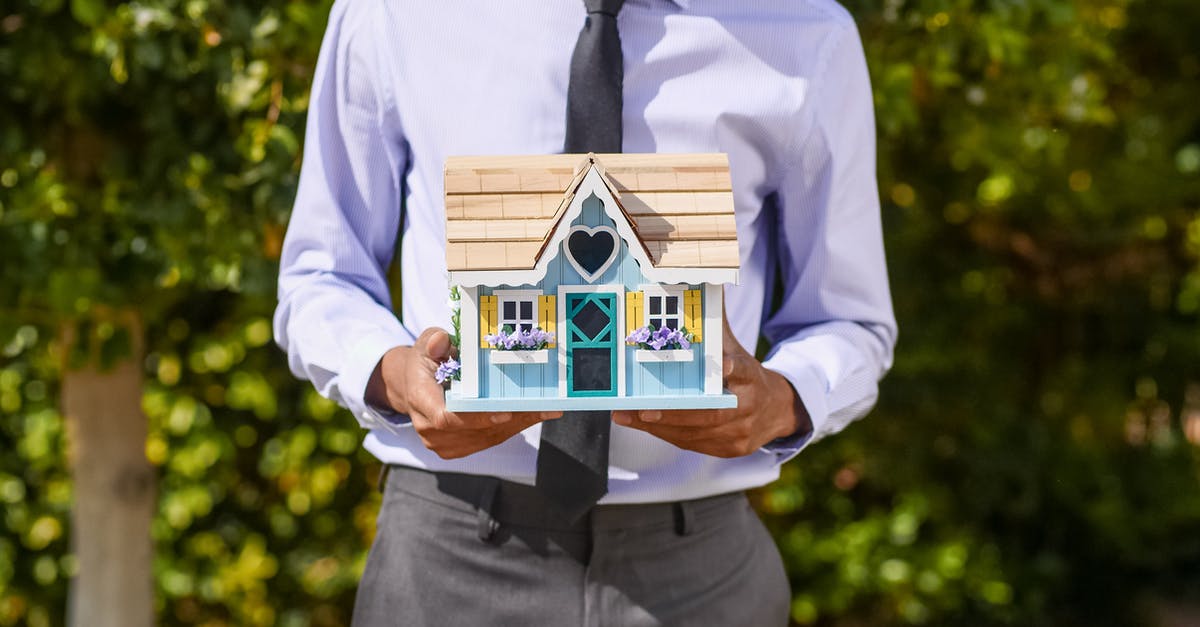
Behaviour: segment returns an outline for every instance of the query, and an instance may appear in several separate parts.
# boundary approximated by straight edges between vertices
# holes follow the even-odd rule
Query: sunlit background
[[[873,76],[879,138],[879,176],[893,291],[902,333],[895,363],[872,415],[785,466],[781,481],[752,495],[785,555],[794,591],[792,619],[803,625],[1200,625],[1200,45],[1200,6],[1193,0],[855,0],[847,3],[859,22]],[[330,3],[276,0],[15,0],[0,8],[0,602],[0,625],[60,625],[65,619],[70,579],[86,560],[71,542],[71,508],[107,495],[76,490],[70,464],[119,450],[101,436],[114,433],[150,469],[121,488],[145,505],[153,544],[153,606],[161,625],[346,625],[378,508],[377,464],[358,447],[362,433],[352,418],[290,375],[270,328],[278,255],[296,185],[309,83]]]

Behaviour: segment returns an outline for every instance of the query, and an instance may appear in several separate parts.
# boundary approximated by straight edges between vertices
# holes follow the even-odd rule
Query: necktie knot
[[[616,17],[626,0],[583,0],[588,14],[604,14],[612,17]]]

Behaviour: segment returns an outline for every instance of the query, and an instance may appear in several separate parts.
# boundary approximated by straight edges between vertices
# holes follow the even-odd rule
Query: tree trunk
[[[67,422],[68,454],[74,485],[74,505],[72,513],[71,540],[79,571],[71,584],[67,621],[73,626],[104,627],[148,627],[154,623],[151,526],[155,505],[155,471],[144,455],[147,427],[141,408],[142,392],[142,354],[140,325],[134,323],[130,329],[135,344],[132,356],[112,368],[101,369],[94,358],[86,368],[65,371],[61,398]]]

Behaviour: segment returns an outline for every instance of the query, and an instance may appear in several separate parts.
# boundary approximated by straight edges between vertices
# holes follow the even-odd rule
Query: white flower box
[[[677,362],[689,362],[693,360],[694,354],[692,350],[688,349],[663,350],[637,349],[635,352],[635,361],[646,363]]]
[[[500,365],[507,364],[543,364],[548,363],[550,349],[543,349],[539,350],[490,350],[492,364]]]

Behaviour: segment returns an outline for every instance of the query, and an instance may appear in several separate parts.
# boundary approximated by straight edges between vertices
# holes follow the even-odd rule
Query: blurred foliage
[[[873,416],[784,466],[783,479],[754,495],[783,551],[794,586],[793,619],[801,624],[1145,625],[1157,603],[1200,598],[1200,170],[1200,7],[1188,0],[849,0],[864,39],[876,91],[881,191],[901,343]],[[60,624],[73,562],[68,545],[69,483],[57,397],[64,359],[59,324],[76,323],[101,340],[120,336],[104,312],[137,306],[147,321],[147,457],[160,468],[159,510],[154,525],[158,607],[162,624],[345,625],[376,513],[375,462],[359,448],[360,431],[352,418],[292,378],[269,337],[276,263],[295,186],[309,82],[330,2],[210,0],[16,0],[0,10],[0,472],[0,624]]]

